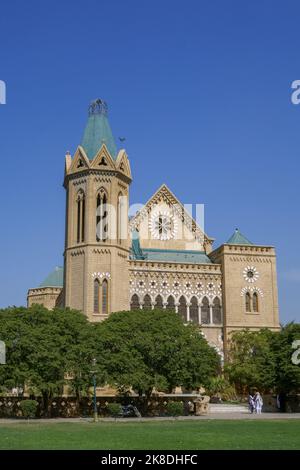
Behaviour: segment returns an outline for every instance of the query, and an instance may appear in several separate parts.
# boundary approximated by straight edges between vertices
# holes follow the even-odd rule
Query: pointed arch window
[[[245,297],[245,304],[246,312],[251,312],[251,297],[249,292],[246,292]]]
[[[140,303],[139,298],[137,294],[134,294],[131,299],[130,308],[130,310],[136,310],[140,308]]]
[[[167,300],[167,303],[166,308],[169,310],[174,310],[175,312],[175,301],[173,296],[171,295],[170,295]]]
[[[179,300],[178,312],[184,322],[188,321],[187,320],[187,304],[186,300],[184,296],[181,296]]]
[[[101,313],[99,312],[99,308],[100,290],[100,283],[98,279],[95,279],[94,282],[94,313]]]
[[[202,302],[201,311],[201,324],[209,324],[210,322],[210,310],[209,301],[207,297],[204,297]]]
[[[100,191],[97,196],[96,203],[96,239],[99,243],[99,241],[105,242],[108,236],[108,223],[107,200],[107,196],[105,192],[104,191]]]
[[[158,295],[155,300],[155,307],[158,308],[163,308],[163,300],[161,296],[159,295]]]
[[[107,315],[108,313],[108,282],[105,278],[102,283],[102,285],[98,279],[94,279],[94,313],[97,314],[102,314]]]
[[[149,310],[152,308],[151,299],[151,298],[147,293],[144,298],[144,302],[143,307],[144,310]]]
[[[76,235],[77,243],[81,243],[84,242],[85,236],[85,196],[83,191],[80,191],[77,195],[76,201],[77,207],[77,224]]]
[[[257,292],[254,292],[252,300],[253,309],[254,310],[252,311],[257,313],[259,310],[259,301]]]
[[[221,324],[222,320],[221,309],[221,303],[219,298],[217,297],[216,297],[213,302],[212,312],[213,314],[213,324]]]
[[[105,278],[102,283],[102,314],[108,315],[108,282]]]
[[[191,300],[190,311],[190,321],[191,321],[196,324],[200,323],[199,322],[198,313],[198,302],[196,297],[194,295]]]
[[[127,228],[126,222],[127,220],[125,196],[124,197],[122,193],[119,193],[118,197],[117,214],[117,239],[119,244],[121,244],[123,239],[126,238]]]

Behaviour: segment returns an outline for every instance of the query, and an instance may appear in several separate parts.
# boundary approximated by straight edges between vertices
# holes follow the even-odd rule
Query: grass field
[[[24,422],[13,424],[0,425],[0,449],[78,449],[113,450],[120,449],[135,450],[139,449],[152,450],[173,450],[231,449],[300,449],[300,420],[246,421],[235,420],[229,421],[208,420],[206,421],[187,421],[125,423],[62,423],[48,424],[28,423]]]

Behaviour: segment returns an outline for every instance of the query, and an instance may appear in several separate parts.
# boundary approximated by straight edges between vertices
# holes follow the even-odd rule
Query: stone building
[[[209,237],[167,186],[163,184],[151,198],[133,216],[129,217],[129,189],[132,179],[129,160],[124,148],[118,151],[109,125],[106,102],[98,99],[90,104],[88,120],[81,143],[72,157],[68,152],[65,158],[66,227],[64,267],[57,267],[39,287],[30,289],[28,293],[28,306],[38,302],[49,308],[56,306],[65,306],[83,311],[91,322],[103,321],[111,312],[133,309],[152,309],[156,307],[175,310],[186,321],[201,325],[204,336],[223,354],[229,332],[243,328],[258,329],[263,327],[279,329],[275,247],[253,244],[237,229],[227,242],[213,250],[213,238]]]

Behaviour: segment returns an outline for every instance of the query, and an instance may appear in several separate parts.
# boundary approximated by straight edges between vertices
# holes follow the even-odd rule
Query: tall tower
[[[132,180],[129,161],[125,150],[118,151],[109,125],[107,104],[98,98],[89,105],[88,118],[82,141],[72,158],[70,154],[66,154],[64,186],[66,190],[66,223],[64,265],[64,294],[65,306],[83,311],[90,321],[99,321],[107,317],[111,312],[129,309],[129,277],[128,260],[129,256],[128,215],[129,186]]]

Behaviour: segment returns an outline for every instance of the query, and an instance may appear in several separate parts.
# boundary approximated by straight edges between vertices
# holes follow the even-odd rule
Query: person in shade
[[[248,400],[249,410],[251,414],[254,412],[255,407],[254,398],[251,393],[249,393]]]

